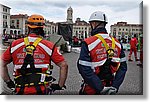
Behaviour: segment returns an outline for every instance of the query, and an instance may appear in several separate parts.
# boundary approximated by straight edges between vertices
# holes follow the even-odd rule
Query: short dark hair
[[[34,34],[40,35],[44,37],[45,33],[44,35],[44,31],[43,28],[40,27],[36,28],[32,28],[28,27],[29,31],[29,35],[31,33],[36,33]]]

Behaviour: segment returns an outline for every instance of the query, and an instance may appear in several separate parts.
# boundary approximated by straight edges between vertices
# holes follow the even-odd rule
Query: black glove
[[[15,85],[13,81],[11,80],[7,82],[6,83],[8,88],[9,88],[13,91],[15,91]]]
[[[51,84],[50,88],[51,86],[52,90],[56,91],[54,90],[64,90],[61,88],[66,88],[66,86],[60,87],[59,84]]]

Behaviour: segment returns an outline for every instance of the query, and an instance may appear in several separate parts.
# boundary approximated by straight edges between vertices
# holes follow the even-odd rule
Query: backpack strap
[[[21,78],[22,76],[22,84],[21,82],[22,86],[21,86],[19,91],[18,94],[23,94],[24,92],[25,84],[28,83],[29,85],[30,79],[29,81],[29,76],[25,75],[28,73],[26,69],[27,69],[27,65],[29,64],[31,68],[31,72],[33,76],[36,71],[35,70],[34,60],[33,55],[34,50],[35,52],[36,47],[38,44],[42,39],[43,38],[37,38],[32,45],[31,43],[30,45],[28,37],[25,37],[24,40],[25,45],[26,47],[25,46],[26,50],[26,56],[24,60],[24,62],[20,70],[21,75],[22,74]],[[35,89],[36,87],[37,94],[41,94],[42,92],[39,85],[36,83],[38,82],[34,83],[35,85]]]
[[[103,43],[105,48],[108,55],[108,58],[112,58],[114,55],[115,43],[115,39],[112,37],[111,36],[112,40],[112,46],[111,47],[109,46],[108,45],[102,36],[98,34],[94,35],[99,38],[102,42]]]
[[[37,38],[32,45],[30,45],[28,37],[25,37],[24,40],[24,44],[25,42],[27,54],[33,54],[33,52],[36,48],[36,47],[38,44],[42,39],[43,38]]]
[[[34,45],[36,47],[38,44],[42,39],[43,38],[37,38],[32,45]],[[30,45],[28,37],[25,37],[24,40],[24,42],[26,46],[29,45]]]
[[[106,49],[107,50],[110,48],[102,36],[98,34],[94,35],[99,38],[102,42],[104,45],[104,46]],[[112,47],[111,47],[114,51],[115,47],[115,40],[112,36]]]
[[[24,42],[26,46],[29,45],[29,41],[28,37],[25,37],[24,40]]]
[[[107,59],[105,63],[104,63],[102,67],[100,67],[100,72],[97,74],[100,79],[104,81],[106,85],[104,86],[111,86],[112,85],[112,81],[114,77],[114,76],[111,71],[110,67],[111,63],[111,60],[114,55],[115,44],[115,40],[112,36],[112,46],[111,47],[109,46],[101,35],[97,34],[98,35],[94,35],[97,37],[101,40],[104,45],[104,46],[106,50],[107,55]]]
[[[112,36],[112,48],[114,51],[115,47],[115,40]]]

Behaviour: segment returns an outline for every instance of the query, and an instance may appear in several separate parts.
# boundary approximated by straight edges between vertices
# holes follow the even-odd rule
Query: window
[[[19,25],[17,25],[17,28],[19,28]]]
[[[10,22],[14,23],[14,20],[13,20]]]
[[[25,20],[25,24],[27,24],[27,20]]]
[[[17,24],[19,24],[19,20],[17,20]]]
[[[125,36],[126,40],[128,37],[129,36]]]
[[[7,22],[3,22],[3,27],[6,28],[7,28]]]
[[[77,34],[78,34],[77,30],[76,33]]]
[[[3,8],[3,12],[7,12],[7,8]]]
[[[3,15],[3,19],[7,19],[7,15]]]

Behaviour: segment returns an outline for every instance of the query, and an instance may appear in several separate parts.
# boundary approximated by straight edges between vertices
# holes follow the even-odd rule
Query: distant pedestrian
[[[77,46],[79,42],[79,40],[75,35],[73,39],[74,45],[76,45]]]
[[[132,53],[133,52],[134,52],[135,60],[136,61],[140,60],[137,58],[137,46],[138,42],[136,36],[136,35],[135,33],[133,38],[131,38],[130,43],[130,50],[129,57],[128,61],[134,61],[131,59]]]

